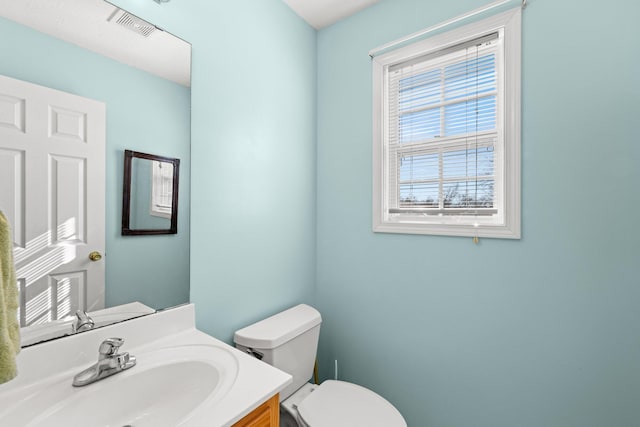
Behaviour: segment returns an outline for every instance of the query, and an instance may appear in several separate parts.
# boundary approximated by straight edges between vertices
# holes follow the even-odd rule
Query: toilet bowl
[[[281,421],[281,426],[292,427],[356,427],[360,426],[373,427],[405,427],[406,423],[396,408],[383,398],[370,390],[352,383],[342,381],[326,380],[319,386],[308,383],[283,402],[281,406],[288,414],[282,414],[282,418],[295,420],[296,424]],[[305,396],[301,400],[295,395],[302,394]],[[292,402],[300,400],[297,404]]]
[[[293,383],[280,393],[281,405],[280,427],[407,427],[406,423],[399,411],[390,403],[378,394],[364,387],[344,381],[328,380],[319,385],[308,383],[311,378],[315,361],[321,321],[320,313],[312,307],[301,304],[237,331],[234,336],[236,347],[292,375]]]

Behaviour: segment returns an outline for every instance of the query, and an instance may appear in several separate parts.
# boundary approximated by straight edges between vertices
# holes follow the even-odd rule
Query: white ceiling
[[[190,76],[191,48],[190,44],[164,31],[157,29],[145,37],[115,22],[124,12],[107,2],[100,0],[0,0],[0,16],[14,21],[42,32],[134,67],[186,86],[190,86]]]
[[[381,0],[283,0],[286,4],[315,29],[320,29],[328,26],[374,4]]]

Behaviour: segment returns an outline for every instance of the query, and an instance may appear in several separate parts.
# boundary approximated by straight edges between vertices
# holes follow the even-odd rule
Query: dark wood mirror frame
[[[122,235],[148,235],[171,234],[177,234],[178,204],[179,172],[180,159],[172,158],[127,150],[125,150],[124,155],[123,205],[122,212]],[[137,158],[155,161],[167,162],[173,164],[173,176],[172,201],[170,223],[170,227],[166,229],[131,229],[130,224],[131,204],[132,168],[133,158]]]

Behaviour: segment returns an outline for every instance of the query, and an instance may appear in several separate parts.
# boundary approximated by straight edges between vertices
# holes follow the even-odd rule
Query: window
[[[374,95],[374,186],[373,229],[377,232],[516,238],[520,238],[520,12],[518,8],[378,56],[373,59]]]
[[[152,160],[152,174],[151,179],[152,183],[151,208],[150,215],[170,219],[172,212],[173,188],[173,163]]]

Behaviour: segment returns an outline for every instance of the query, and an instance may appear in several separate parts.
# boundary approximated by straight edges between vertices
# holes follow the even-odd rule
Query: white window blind
[[[500,41],[496,33],[452,48],[390,67],[388,74],[389,124],[388,147],[389,165],[388,206],[390,214],[415,213],[446,215],[495,215],[495,189],[494,156],[497,142],[498,50]]]

